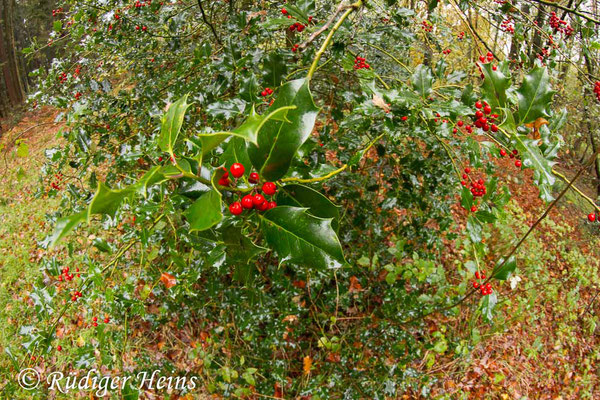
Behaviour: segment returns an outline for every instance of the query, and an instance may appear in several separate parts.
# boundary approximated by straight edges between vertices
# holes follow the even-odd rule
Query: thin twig
[[[202,16],[203,20],[210,28],[216,40],[220,45],[221,43],[220,39],[213,24],[208,20],[203,7],[202,2],[201,0],[198,0],[198,5],[200,9]]]

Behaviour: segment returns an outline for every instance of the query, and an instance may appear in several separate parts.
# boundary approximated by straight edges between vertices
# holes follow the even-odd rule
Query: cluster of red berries
[[[514,34],[514,23],[512,18],[510,17],[506,19],[501,23],[501,28],[506,32],[512,34]]]
[[[306,28],[306,25],[303,24],[299,22],[292,24],[289,28],[290,31],[296,31],[300,33]]]
[[[366,60],[364,57],[356,56],[355,60],[354,61],[354,68],[355,70],[366,69],[370,69],[370,66],[367,62],[366,64]]]
[[[261,93],[261,95],[262,97],[266,97],[273,94],[273,90],[272,89],[267,87]]]
[[[66,82],[68,80],[68,76],[66,72],[63,72],[59,77],[59,82],[62,83]]]
[[[95,327],[99,326],[98,325],[98,318],[94,316],[92,319],[92,325]],[[103,321],[107,324],[110,322],[110,318],[109,317],[105,317]]]
[[[474,121],[473,125],[465,125],[462,120],[457,121],[456,125],[461,129],[464,125],[465,130],[469,133],[473,133],[473,126],[481,129],[486,132],[490,131],[495,133],[500,129],[495,123],[500,116],[497,114],[492,114],[492,108],[487,102],[483,101],[478,101],[474,104],[477,109],[474,115]],[[456,127],[453,131],[453,133],[457,133]]]
[[[471,183],[471,192],[474,197],[481,197],[486,194],[486,190],[485,183],[484,179],[480,178],[478,181],[472,180]],[[466,167],[462,176],[461,186],[467,186],[466,180],[469,179],[469,174],[471,173],[471,169],[468,167]]]
[[[554,30],[563,34],[567,37],[571,36],[574,33],[574,29],[565,21],[559,18],[558,17],[555,12],[552,12],[549,20],[549,24]]]
[[[254,208],[260,211],[265,211],[276,207],[277,205],[275,201],[268,201],[260,192],[253,195],[251,194],[246,195],[239,201],[234,202],[229,206],[229,210],[232,215],[241,215],[244,209],[250,210]],[[245,173],[245,169],[243,165],[239,163],[234,163],[231,167],[229,171],[233,177],[237,179],[242,177]],[[268,196],[272,196],[276,193],[277,189],[276,185],[272,182],[265,182],[262,186],[262,192]],[[219,181],[219,185],[224,186],[229,186],[231,183],[229,179],[229,173],[226,171]],[[252,184],[257,184],[259,181],[259,177],[258,173],[254,172],[249,175],[248,181]]]
[[[82,293],[80,291],[76,291],[71,295],[71,299],[73,302],[77,301],[78,298],[82,297]]]
[[[147,30],[147,26],[142,26],[136,25],[135,28],[136,31],[140,31],[141,30],[142,32],[146,32]]]
[[[61,13],[63,12],[63,8],[61,7],[57,9],[53,9],[52,12],[52,16],[55,17]]]
[[[79,92],[77,92],[74,97],[76,99],[74,100],[79,100],[79,98],[83,95]]]
[[[596,81],[594,87],[593,91],[596,95],[598,101],[600,101],[600,81]]]
[[[460,40],[464,39],[465,35],[465,33],[466,32],[462,31],[457,35],[457,39]]]
[[[520,169],[522,166],[522,162],[518,157],[519,153],[518,150],[514,149],[513,149],[509,156],[512,159],[516,158],[514,165],[518,168]],[[507,153],[505,149],[500,149],[500,152],[499,152],[502,157],[504,157],[508,154]]]
[[[134,3],[134,7],[137,8],[141,8],[145,6],[149,6],[151,4],[151,0],[146,0],[148,1],[137,1]]]
[[[61,275],[58,276],[58,281],[70,281],[74,279],[75,275],[71,273],[70,275],[69,272],[70,271],[69,267],[64,267],[61,272]],[[80,279],[79,268],[76,268],[77,276]]]
[[[421,29],[426,32],[432,32],[433,30],[433,25],[431,24],[427,21],[422,21],[421,25]]]
[[[451,49],[446,49],[441,52],[445,55],[449,55],[451,53]]]
[[[480,289],[480,291],[481,295],[485,296],[486,295],[490,295],[493,291],[490,283],[489,282],[484,284],[483,282],[478,282],[480,281],[484,281],[486,278],[485,272],[481,272],[477,271],[475,273],[475,277],[477,280],[473,282],[473,287],[476,289]]]
[[[50,183],[50,187],[55,190],[59,191],[61,190],[61,186],[63,179],[63,174],[60,172],[54,175],[54,177],[55,179]]]
[[[299,44],[294,44],[291,49],[291,51],[295,53],[295,51],[296,53],[299,47]]]
[[[479,59],[480,62],[485,64],[486,63],[492,62],[494,58],[494,55],[490,52],[488,52],[485,56],[483,55],[480,56]]]
[[[542,48],[541,52],[536,55],[538,56],[536,56],[539,60],[543,62],[544,60],[545,59],[549,57],[550,53],[548,49],[549,48]]]

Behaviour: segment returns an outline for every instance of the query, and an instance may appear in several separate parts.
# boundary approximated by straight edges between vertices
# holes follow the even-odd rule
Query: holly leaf
[[[256,113],[254,105],[247,119],[237,128],[231,131],[227,131],[201,134],[196,135],[201,139],[202,154],[206,154],[217,146],[230,136],[236,136],[256,145],[258,145],[257,139],[260,131],[267,122],[272,119],[279,122],[283,122],[287,121],[286,116],[290,110],[296,109],[296,106],[287,106],[270,109],[270,112],[262,116]]]
[[[65,217],[57,220],[53,233],[45,240],[48,244],[49,248],[53,248],[57,243],[69,233],[82,221],[86,218],[87,212],[83,210],[82,212]]]
[[[520,124],[524,124],[532,122],[541,117],[549,118],[550,116],[548,109],[550,105],[554,92],[550,86],[550,78],[546,68],[539,67],[535,67],[529,74],[525,76],[522,85],[517,91],[518,105],[519,105],[518,114]]]
[[[411,80],[414,90],[418,92],[423,98],[428,98],[432,91],[432,86],[434,78],[430,68],[422,64],[420,64],[416,69],[411,78]]]
[[[284,76],[287,72],[287,65],[285,61],[282,56],[274,52],[273,51],[265,60],[263,66],[263,76],[264,82],[266,86],[276,87],[280,85],[282,81]]]
[[[511,256],[502,267],[495,272],[493,278],[500,280],[507,280],[510,276],[516,269],[516,260],[514,256]],[[496,266],[501,264],[504,259],[500,259]]]
[[[184,214],[190,225],[190,232],[199,231],[203,231],[211,228],[223,219],[221,200],[221,195],[218,191],[214,189],[202,195],[188,208]]]
[[[249,144],[248,153],[254,166],[265,179],[275,181],[286,174],[296,153],[312,132],[319,110],[314,102],[306,79],[298,79],[287,83],[282,86],[274,103],[271,108],[276,110],[285,107],[291,107],[287,114],[287,120],[283,121],[272,119],[266,121],[258,134],[257,144]]]
[[[255,258],[260,254],[269,250],[265,248],[255,245],[246,235],[242,233],[241,229],[237,228],[233,225],[229,225],[222,230],[223,241],[227,248],[226,252],[229,264],[235,266],[247,265],[251,260]]]
[[[481,224],[473,215],[469,215],[466,226],[468,234],[470,238],[473,243],[477,243],[481,242],[482,238],[482,232],[483,228]]]
[[[162,118],[161,131],[160,135],[158,138],[158,145],[161,150],[170,154],[173,155],[173,147],[174,147],[180,132],[184,119],[186,111],[190,104],[187,103],[188,95],[185,95],[170,106]]]
[[[534,182],[540,190],[540,196],[544,201],[549,202],[553,200],[552,191],[552,187],[555,182],[555,178],[552,172],[552,166],[557,163],[545,158],[538,145],[538,140],[533,140],[523,135],[515,135],[516,139],[516,147],[519,152],[524,167],[528,168],[532,168],[534,172],[533,177]]]
[[[88,207],[87,216],[87,220],[89,221],[92,215],[97,214],[105,214],[114,217],[122,202],[134,194],[136,188],[134,184],[122,189],[114,190],[107,187],[103,182],[98,182],[98,188],[94,197]]]
[[[301,208],[286,206],[278,206],[260,215],[262,229],[268,244],[278,254],[280,265],[287,262],[300,266],[307,266],[315,268],[339,268],[345,261],[341,245],[331,224],[331,219],[324,219],[313,216],[307,212],[308,208]]]
[[[507,106],[507,97],[506,92],[510,87],[511,83],[510,74],[507,62],[501,62],[494,71],[492,63],[480,64],[484,75],[484,81],[482,87],[483,97],[492,108],[503,108]]]
[[[481,301],[481,309],[483,316],[488,322],[492,321],[493,317],[493,311],[497,303],[497,297],[496,292],[492,292],[491,294],[484,296]]]
[[[290,184],[281,188],[277,195],[277,204],[281,206],[285,205],[290,206],[304,208],[308,208],[310,213],[315,216],[326,219],[332,219],[332,226],[337,232],[340,213],[339,214],[340,207],[332,203],[327,197],[310,187],[299,184]]]

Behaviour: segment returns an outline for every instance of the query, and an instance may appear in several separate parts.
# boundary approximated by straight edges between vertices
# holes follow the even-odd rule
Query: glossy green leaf
[[[540,67],[536,67],[527,75],[526,75],[521,86],[517,91],[518,103],[519,107],[518,114],[520,124],[530,123],[541,117],[550,118],[549,110],[554,92],[550,86],[550,77],[546,68]]]
[[[497,304],[498,299],[495,291],[490,294],[483,297],[481,301],[481,311],[483,316],[485,320],[489,322],[493,320],[493,311]]]
[[[501,280],[505,280],[509,278],[511,274],[515,271],[517,265],[516,264],[516,260],[514,256],[511,256],[503,266],[495,272],[493,277],[496,279]],[[496,268],[502,263],[503,259],[501,259],[497,264]]]
[[[202,195],[188,208],[184,214],[190,225],[190,231],[201,231],[209,229],[220,222],[223,217],[221,199],[221,194],[214,189]]]
[[[284,207],[284,205],[309,209],[308,213],[321,218],[328,218],[332,219],[332,226],[337,231],[340,213],[340,207],[332,203],[327,197],[310,187],[299,184],[290,184],[281,188],[277,195],[277,204]]]
[[[82,212],[65,217],[58,220],[57,221],[53,232],[47,239],[50,248],[54,247],[57,243],[75,228],[81,221],[85,220],[87,213],[86,211],[82,211]]]
[[[173,154],[173,148],[178,138],[184,119],[186,111],[190,104],[187,103],[188,95],[185,95],[170,106],[168,110],[164,115],[162,119],[161,130],[160,136],[158,138],[158,145],[161,150],[168,153]]]
[[[246,120],[237,128],[231,131],[200,134],[196,135],[200,138],[202,147],[202,153],[206,154],[217,146],[230,136],[236,136],[256,145],[258,145],[258,136],[261,130],[269,120],[273,120],[279,122],[286,122],[286,116],[290,110],[294,110],[297,106],[286,106],[277,108],[271,108],[267,114],[263,115],[257,114],[254,107],[252,107],[250,114]]]
[[[281,55],[274,52],[266,56],[263,66],[263,76],[264,84],[268,87],[274,88],[280,85],[287,72],[287,66],[286,62]]]
[[[506,92],[510,88],[511,84],[510,74],[507,63],[503,62],[498,65],[494,71],[492,63],[481,64],[484,76],[482,87],[483,98],[487,101],[492,108],[503,108],[507,106],[507,96]]]
[[[232,225],[230,225],[222,229],[223,241],[227,248],[226,252],[229,265],[238,266],[245,265],[262,253],[269,251],[266,248],[255,245],[248,237],[248,235],[243,233],[240,228],[238,228]]]
[[[253,164],[263,178],[275,181],[286,174],[296,153],[302,144],[308,139],[314,127],[319,110],[314,102],[306,79],[299,79],[287,83],[279,90],[277,98],[271,108],[275,110],[285,107],[296,107],[287,113],[287,121],[270,120],[265,123],[258,135],[257,144],[249,144],[248,153]]]
[[[544,201],[549,202],[553,200],[552,187],[555,182],[555,178],[552,172],[552,167],[556,163],[545,158],[538,145],[538,140],[529,139],[527,136],[521,135],[517,135],[516,146],[522,159],[523,167],[532,168],[534,172],[533,177],[534,182],[540,190],[540,196]]]
[[[428,98],[432,91],[432,86],[434,79],[430,68],[422,64],[415,69],[415,71],[411,78],[411,80],[414,90],[418,92],[422,98]]]
[[[135,186],[129,186],[122,189],[114,190],[107,187],[103,182],[98,182],[98,188],[94,197],[88,207],[87,217],[89,222],[89,220],[93,214],[106,214],[114,217],[122,202],[131,196],[135,193]]]
[[[286,206],[281,206],[270,210],[260,216],[262,230],[269,246],[274,249],[278,256],[280,264],[289,262],[295,265],[319,268],[339,268],[345,261],[341,245],[331,225],[331,220],[319,218],[308,214],[308,209]]]
[[[467,224],[466,226],[469,237],[473,243],[477,243],[481,242],[482,238],[482,228],[483,228],[481,224],[473,215],[469,215],[467,219]]]

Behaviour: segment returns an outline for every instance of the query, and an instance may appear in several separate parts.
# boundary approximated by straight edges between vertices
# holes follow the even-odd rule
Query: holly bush
[[[510,177],[533,181],[545,203],[554,200],[552,166],[563,141],[559,133],[568,116],[553,104],[553,83],[560,73],[554,61],[572,38],[563,25],[538,27],[544,39],[553,41],[542,56],[529,60],[525,50],[514,59],[485,48],[463,18],[468,0],[449,10],[433,1],[408,8],[393,0],[334,4],[312,0],[278,1],[179,2],[95,0],[86,2],[68,1],[57,11],[52,42],[64,56],[46,70],[38,70],[39,90],[30,101],[62,108],[64,146],[49,150],[38,196],[61,196],[62,208],[49,217],[56,229],[41,245],[53,250],[42,264],[47,278],[34,290],[39,323],[23,333],[26,354],[50,354],[60,346],[76,367],[125,368],[117,355],[135,326],[157,331],[190,327],[195,336],[187,355],[189,372],[201,375],[205,391],[230,396],[267,395],[312,398],[376,398],[426,386],[429,378],[417,371],[413,362],[433,355],[465,354],[473,345],[452,334],[444,321],[461,318],[461,308],[472,308],[483,322],[491,323],[505,282],[518,268],[514,245],[496,253],[486,239],[501,225],[510,194],[507,183],[496,174],[499,159],[511,157]],[[497,43],[524,42],[523,29],[534,26],[503,1],[487,7],[498,16],[515,14]],[[76,349],[71,345],[82,328],[96,339]],[[151,355],[142,352],[132,369],[152,368]],[[73,335],[57,339],[56,329],[62,326]],[[83,321],[72,330],[69,314]],[[175,369],[173,361],[163,360],[160,368]],[[444,315],[443,321],[431,322],[431,315]]]

